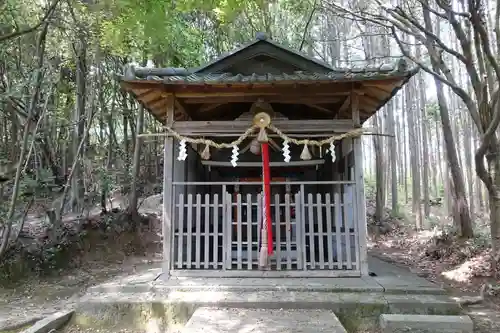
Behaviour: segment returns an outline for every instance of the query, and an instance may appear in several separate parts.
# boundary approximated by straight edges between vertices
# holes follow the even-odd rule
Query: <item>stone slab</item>
[[[366,308],[381,310],[388,310],[384,313],[409,314],[428,314],[453,315],[460,314],[460,306],[448,297],[443,295],[392,295],[378,292],[352,293],[339,293],[304,291],[255,291],[251,292],[241,291],[229,291],[213,290],[201,291],[174,291],[129,293],[88,294],[80,300],[80,304],[89,303],[95,304],[114,303],[149,303],[154,302],[166,304],[191,304],[199,307],[208,306],[250,308],[278,308],[301,309],[323,309],[338,310]]]
[[[329,292],[383,292],[383,287],[372,278],[258,278],[204,278],[176,277],[178,278],[160,279],[154,281],[142,283],[132,283],[112,282],[95,286],[89,289],[90,292],[112,293],[115,292],[159,292],[176,291],[180,292],[189,291],[228,291],[239,292],[270,291],[306,291]]]
[[[148,277],[123,279],[91,287],[89,291],[95,293],[105,293],[128,292],[132,293],[149,292],[161,292],[216,291],[249,292],[265,291],[330,292],[340,293],[349,292],[382,292],[398,294],[445,294],[444,290],[429,282],[425,283],[410,276],[399,277],[393,276],[382,277],[342,278],[212,278],[172,277],[168,279],[153,278],[156,274],[152,274]]]
[[[91,303],[94,306],[116,303],[126,304],[143,303],[184,304],[193,304],[199,306],[213,306],[247,308],[272,308],[313,309],[334,309],[353,307],[357,307],[365,305],[372,307],[386,307],[387,303],[381,293],[338,293],[316,292],[274,291],[243,292],[221,291],[190,291],[186,292],[178,291],[171,291],[162,293],[126,293],[100,294],[88,294],[81,298],[79,302],[80,306]]]
[[[380,325],[383,333],[466,333],[473,333],[473,323],[469,316],[448,316],[426,315],[408,315],[382,314],[380,317]]]
[[[21,333],[48,333],[59,329],[65,325],[71,318],[74,311],[66,311],[62,312],[58,312],[51,315],[37,322],[32,326],[22,331]]]
[[[388,304],[389,312],[395,314],[419,314],[442,315],[457,315],[461,313],[460,305],[449,297],[445,295],[408,295],[410,294],[403,295],[385,294],[384,297]]]
[[[203,307],[196,310],[191,318],[180,333],[226,333],[241,332],[266,333],[348,333],[333,312],[325,310],[289,310],[277,309],[273,310],[257,309],[236,309]]]
[[[400,293],[407,294],[432,294],[437,295],[442,294],[446,294],[445,290],[435,284],[417,276],[408,275],[400,276],[394,276],[388,275],[386,276],[378,276],[373,278],[375,282],[379,284],[383,288],[386,293],[391,293],[396,294]]]

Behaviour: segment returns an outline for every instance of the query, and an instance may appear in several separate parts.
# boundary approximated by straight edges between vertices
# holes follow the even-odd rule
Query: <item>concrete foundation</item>
[[[273,313],[303,313],[307,316],[308,311],[333,314],[328,318],[337,318],[348,333],[374,330],[379,328],[381,314],[396,314],[457,315],[461,313],[460,306],[446,295],[443,289],[410,273],[389,267],[383,268],[388,263],[377,263],[376,277],[348,278],[196,278],[180,277],[165,279],[158,270],[93,287],[80,301],[74,317],[77,324],[83,326],[106,328],[123,326],[132,327],[137,331],[162,332],[173,332],[182,328],[196,311],[206,315],[206,308],[218,308],[214,312],[221,316],[235,316],[235,321],[241,316],[250,318],[258,312]],[[384,275],[384,270],[390,272]],[[269,322],[275,321],[269,317]]]

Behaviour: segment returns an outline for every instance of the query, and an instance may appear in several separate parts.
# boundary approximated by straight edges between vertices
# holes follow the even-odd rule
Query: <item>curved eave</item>
[[[361,78],[346,78],[342,80],[296,80],[264,81],[212,82],[208,81],[200,82],[191,82],[183,80],[148,79],[140,79],[126,80],[122,77],[119,78],[122,88],[130,93],[154,116],[162,123],[165,119],[167,99],[174,96],[181,104],[193,102],[196,98],[196,103],[202,102],[204,98],[208,100],[220,99],[221,103],[229,103],[235,99],[244,97],[246,102],[260,98],[272,100],[274,98],[287,99],[288,104],[294,103],[301,104],[301,98],[308,97],[315,100],[320,104],[323,100],[327,101],[336,96],[340,97],[339,111],[336,117],[342,119],[351,113],[341,113],[341,109],[346,107],[349,95],[353,92],[359,94],[361,120],[364,121],[373,115],[391,99],[419,69],[415,68],[404,73],[381,77],[376,76]],[[176,107],[176,120],[185,119],[186,115],[180,107]],[[306,114],[303,119],[308,119]]]

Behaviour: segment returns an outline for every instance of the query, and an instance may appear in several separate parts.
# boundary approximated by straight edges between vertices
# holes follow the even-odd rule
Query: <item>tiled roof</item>
[[[161,81],[166,84],[212,84],[235,83],[264,83],[287,82],[314,81],[314,82],[349,81],[381,79],[391,77],[399,77],[406,76],[413,71],[408,69],[405,59],[401,59],[393,64],[386,64],[376,67],[369,66],[358,68],[341,68],[322,73],[298,71],[289,74],[285,73],[277,74],[258,74],[254,73],[250,75],[227,73],[207,73],[209,74],[195,73],[185,68],[136,68],[132,66],[127,67],[125,73],[121,78],[126,81],[146,80]]]
[[[331,70],[335,69],[325,62],[310,56],[302,52],[297,51],[284,45],[277,43],[267,37],[265,33],[257,32],[255,40],[241,46],[228,52],[221,54],[221,55],[200,67],[196,68],[195,71],[196,72],[202,71],[217,63],[238,53],[257,44],[262,43],[267,43],[275,47],[284,51],[295,55],[321,66],[327,70]]]

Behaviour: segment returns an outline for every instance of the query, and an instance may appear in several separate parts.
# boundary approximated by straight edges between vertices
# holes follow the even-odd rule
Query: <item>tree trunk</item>
[[[441,119],[444,140],[446,147],[446,152],[448,164],[453,182],[453,196],[455,200],[455,206],[456,208],[458,221],[455,219],[455,224],[459,229],[458,231],[461,236],[465,238],[471,238],[473,234],[472,224],[466,197],[465,188],[463,177],[455,148],[455,144],[452,132],[451,123],[449,118],[449,114],[443,90],[443,85],[441,81],[436,78],[434,79],[436,87]],[[443,177],[446,182],[448,177]]]
[[[76,102],[73,121],[74,123],[74,128],[72,146],[72,152],[73,158],[77,156],[80,142],[83,135],[85,118],[84,117],[85,113],[86,83],[86,54],[87,50],[85,41],[82,38],[74,44],[76,61]],[[73,174],[71,186],[71,203],[70,205],[73,212],[79,212],[83,207],[83,185],[82,181],[83,177],[82,163],[79,161],[75,164],[75,170],[70,170]]]
[[[376,168],[375,167],[376,183],[376,206],[374,219],[378,222],[381,222],[383,218],[384,198],[384,193],[383,195],[384,187],[384,173],[385,171],[383,167],[383,154],[380,140],[380,136],[373,136],[373,142],[375,154]],[[373,125],[376,132],[378,129],[378,116],[374,114],[373,119]]]
[[[500,268],[498,266],[500,259],[500,197],[498,189],[500,189],[500,159],[495,155],[491,155],[487,157],[488,171],[494,185],[488,188],[490,215],[490,227],[492,243],[492,268],[496,275],[500,272]],[[500,146],[494,143],[490,145],[490,151],[496,150],[500,152]]]
[[[134,146],[134,156],[132,172],[132,178],[128,209],[128,214],[134,217],[138,215],[137,209],[138,199],[138,195],[139,195],[137,187],[139,170],[140,166],[141,142],[141,138],[139,135],[142,131],[144,119],[144,110],[141,104],[139,109],[136,126],[136,138]]]
[[[403,138],[403,153],[399,155],[402,157],[403,173],[403,181],[405,197],[405,203],[407,204],[409,200],[408,189],[408,167],[407,162],[408,150],[407,126],[406,118],[404,114],[408,107],[405,98],[401,98],[401,108],[402,112],[401,117],[401,123]]]
[[[421,165],[422,171],[422,180],[424,207],[424,215],[427,219],[430,215],[429,190],[429,177],[428,172],[429,158],[427,132],[427,124],[426,101],[426,96],[425,91],[426,87],[424,81],[423,73],[421,71],[418,76],[419,88],[420,109],[421,121],[421,134],[422,140],[421,142],[423,150],[422,151],[422,161]],[[419,59],[421,55],[420,48],[421,47],[417,47],[417,53],[416,55]]]
[[[416,229],[421,230],[423,226],[420,197],[420,172],[418,168],[418,150],[417,148],[418,144],[409,144],[410,152],[410,157],[412,180],[412,211],[415,215]],[[412,106],[412,98],[410,89],[414,87],[413,81],[408,84],[405,88],[405,102],[406,106],[405,110],[408,118],[408,122],[409,138],[410,142],[416,143],[418,139],[417,140],[415,121],[414,109]]]
[[[434,77],[436,88],[443,132],[444,139],[446,146],[447,159],[453,183],[453,195],[455,200],[456,214],[454,222],[458,228],[459,235],[465,238],[471,238],[473,234],[472,224],[468,207],[464,181],[460,166],[453,136],[451,124],[449,116],[449,112],[444,94],[443,84],[438,78]],[[424,8],[423,12],[426,30],[433,32],[432,22],[430,18],[430,12]],[[436,73],[440,73],[440,69],[439,64],[435,58],[431,56],[431,62],[432,68]],[[429,53],[434,53],[434,47],[430,40],[425,44]],[[439,24],[436,31],[439,36]]]
[[[393,215],[398,215],[398,192],[397,183],[398,179],[397,174],[397,160],[396,141],[396,137],[389,139],[390,150],[391,180],[391,206]],[[389,112],[388,119],[388,129],[390,133],[396,135],[395,130],[395,102],[390,102],[388,107]]]

